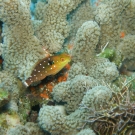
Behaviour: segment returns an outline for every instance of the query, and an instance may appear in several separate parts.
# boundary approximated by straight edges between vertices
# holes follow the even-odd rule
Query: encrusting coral
[[[8,130],[7,135],[46,135],[37,125],[37,124],[30,122],[26,123],[23,127],[23,125],[18,125],[15,127]]]
[[[3,135],[10,135],[14,134],[19,135],[26,134],[30,135],[34,134],[69,135],[94,135],[98,134],[105,135],[121,134],[128,135],[134,133],[135,117],[134,113],[135,89],[134,79],[135,81],[134,71],[135,67],[134,60],[135,57],[134,52],[135,46],[134,42],[135,28],[135,1],[133,0],[48,0],[0,0],[0,19],[2,22],[2,41],[0,51],[2,67],[0,73],[0,130]],[[70,63],[71,67],[69,71],[64,68],[58,75],[50,74],[42,82],[36,82],[35,85],[26,88],[23,84],[29,77],[31,80],[31,73],[33,71],[40,60],[48,59],[48,64],[55,68],[54,61],[49,61],[51,56],[59,55],[61,60],[65,60],[60,55],[65,52],[70,54],[72,59]],[[60,76],[66,74],[66,79],[61,80]],[[40,72],[37,67],[37,72]],[[31,121],[35,123],[28,123]],[[51,70],[54,68],[48,68]]]

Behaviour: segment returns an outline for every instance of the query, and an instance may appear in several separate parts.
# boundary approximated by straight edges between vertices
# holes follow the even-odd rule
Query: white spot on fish
[[[45,68],[44,66],[43,68]]]
[[[34,76],[36,76],[35,74]]]
[[[53,69],[51,68],[50,68],[51,70]]]
[[[40,65],[42,65],[41,63]]]
[[[50,65],[49,62],[48,65]]]
[[[45,60],[44,62],[46,62]]]
[[[38,72],[40,72],[39,70]]]

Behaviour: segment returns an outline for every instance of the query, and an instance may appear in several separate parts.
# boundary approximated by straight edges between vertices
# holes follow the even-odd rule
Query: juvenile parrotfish
[[[65,53],[62,54],[53,56],[50,56],[41,60],[38,62],[37,63],[34,68],[32,72],[30,77],[24,82],[25,86],[27,86],[27,87],[33,83],[33,82],[37,82],[44,79],[46,76],[53,75],[57,74],[63,67],[71,61],[71,56]]]

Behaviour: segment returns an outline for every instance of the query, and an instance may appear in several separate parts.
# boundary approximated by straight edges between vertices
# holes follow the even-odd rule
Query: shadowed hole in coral
[[[51,101],[48,101],[47,105],[51,106],[55,106],[55,102]]]
[[[40,108],[39,103],[38,105],[32,106],[31,111],[35,111],[39,112]]]

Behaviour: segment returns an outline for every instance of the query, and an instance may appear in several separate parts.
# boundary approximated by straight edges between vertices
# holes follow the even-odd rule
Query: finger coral
[[[40,59],[44,57],[41,47],[39,45],[39,41],[34,35],[34,31],[32,25],[32,23],[30,17],[30,12],[29,10],[30,2],[26,0],[20,1],[22,0],[14,0],[4,1],[4,0],[0,2],[1,6],[0,11],[0,19],[4,22],[3,29],[3,46],[2,44],[3,51],[2,56],[4,60],[4,69],[9,71],[15,74],[15,75],[23,80],[27,79],[30,76],[31,70],[35,63]]]
[[[62,101],[63,102],[65,103],[65,109],[67,113],[70,113],[76,110],[78,107],[82,99],[82,98],[85,94],[87,90],[88,89],[93,88],[95,86],[99,85],[99,82],[93,78],[88,76],[79,75],[69,81],[64,82],[60,83],[54,87],[52,94],[53,95],[53,99],[57,101],[58,102]],[[76,98],[77,97],[79,98]]]
[[[116,79],[117,76],[118,78],[118,71],[116,65],[108,60],[109,59],[101,58],[97,58],[96,55],[96,48],[99,41],[100,32],[100,28],[96,22],[92,21],[87,21],[78,29],[77,34],[75,41],[75,44],[72,51],[73,61],[75,62],[79,62],[83,64],[86,69],[86,70],[88,74],[96,79],[104,80],[110,82],[108,81],[112,81]],[[72,74],[74,74],[73,72]]]
[[[65,135],[74,135],[78,132],[76,128],[76,127],[81,126],[81,122],[84,118],[85,120],[86,115],[83,115],[84,111],[82,110],[77,110],[73,113],[68,116],[67,116],[61,111],[61,107],[57,106],[54,107],[50,106],[43,106],[40,111],[39,113],[39,117],[38,118],[39,124],[43,130],[45,130],[49,131],[52,135],[56,135],[60,134]]]
[[[134,74],[135,70],[135,53],[134,55],[135,46],[134,42],[135,38],[135,0],[46,0],[0,0],[0,23],[2,28],[0,42],[0,118],[0,132],[4,135],[37,134],[65,135],[94,135],[98,134],[105,135],[125,135],[134,134],[135,124],[134,120],[135,118],[135,78]],[[65,64],[61,64],[65,60],[62,54],[67,53],[69,57]],[[60,63],[58,59],[50,59],[55,57],[59,55]],[[27,88],[23,85],[28,83]],[[57,64],[59,68],[56,71]]]
[[[92,114],[94,109],[95,110],[94,104],[97,108],[98,106],[98,110],[101,110],[103,104],[104,105],[106,101],[109,101],[111,97],[111,92],[109,88],[102,86],[97,86],[92,89],[88,89],[85,96],[82,97],[82,101],[80,104],[86,105],[86,108],[91,106],[90,110],[89,114],[88,112],[87,109],[83,108],[80,109],[79,107],[75,108],[77,109],[69,115],[66,115],[65,111],[62,110],[64,109],[60,106],[54,106],[56,107],[50,106],[43,106],[40,110],[38,120],[39,124],[43,130],[47,130],[48,131],[53,135],[61,134],[66,135],[74,135],[80,132],[76,129],[83,126],[83,122],[82,121],[86,119],[91,112]],[[97,99],[101,92],[104,91],[100,98],[98,99]],[[87,96],[87,92],[89,92],[89,93]],[[92,94],[90,96],[90,93],[94,93]],[[87,103],[85,104],[85,100]],[[100,105],[101,104],[101,107]],[[94,135],[94,132],[93,133]]]
[[[42,19],[42,20],[41,24],[37,24],[39,25],[34,27],[36,27],[35,32],[36,36],[40,39],[40,43],[46,47],[49,51],[50,52],[55,52],[59,51],[62,47],[63,42],[64,44],[64,39],[69,35],[70,27],[66,19],[67,15],[70,12],[81,3],[82,0],[73,0],[75,1],[67,0],[63,0],[65,1],[59,0],[49,0],[47,4],[46,4],[42,2],[37,3],[37,6],[35,12],[36,12],[36,16],[35,16],[38,20]],[[44,13],[42,12],[44,9]]]

